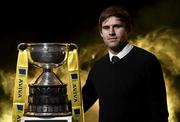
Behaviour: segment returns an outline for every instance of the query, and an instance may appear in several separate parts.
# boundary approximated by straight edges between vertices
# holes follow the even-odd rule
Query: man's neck
[[[127,55],[131,50],[132,50],[133,46],[134,45],[128,44],[118,53],[114,52],[116,53],[113,53],[109,50],[108,49],[110,61],[112,61],[112,57],[115,56],[116,56],[120,59]]]

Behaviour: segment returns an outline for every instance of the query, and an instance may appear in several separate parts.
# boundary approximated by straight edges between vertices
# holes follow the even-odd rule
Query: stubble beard
[[[122,41],[116,45],[111,47],[108,47],[109,49],[116,53],[119,53],[121,50],[122,52],[122,50],[128,43],[128,41],[126,40],[124,40]]]

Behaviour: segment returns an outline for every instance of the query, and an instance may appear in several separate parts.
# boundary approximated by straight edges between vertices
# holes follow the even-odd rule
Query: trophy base
[[[21,122],[72,122],[72,116],[57,117],[31,117],[23,116],[21,120]]]
[[[65,113],[41,113],[31,112],[27,112],[26,111],[25,116],[32,117],[59,117],[70,116],[71,114],[71,112]]]

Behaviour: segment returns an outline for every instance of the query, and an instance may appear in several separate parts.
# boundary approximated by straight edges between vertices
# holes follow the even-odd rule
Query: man
[[[128,43],[128,33],[130,32],[131,28],[130,18],[128,12],[120,7],[116,6],[111,6],[106,9],[102,12],[100,16],[99,21],[100,34],[108,50],[108,54],[106,55],[96,62],[89,73],[85,86],[83,88],[83,97],[84,111],[87,111],[94,103],[99,98],[99,122],[168,122],[168,114],[166,98],[166,92],[164,80],[160,64],[158,60],[152,53],[148,52],[143,49],[139,48]]]

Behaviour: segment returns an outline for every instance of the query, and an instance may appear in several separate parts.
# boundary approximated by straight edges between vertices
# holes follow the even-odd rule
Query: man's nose
[[[115,35],[115,32],[113,27],[111,27],[109,31],[109,35]]]

